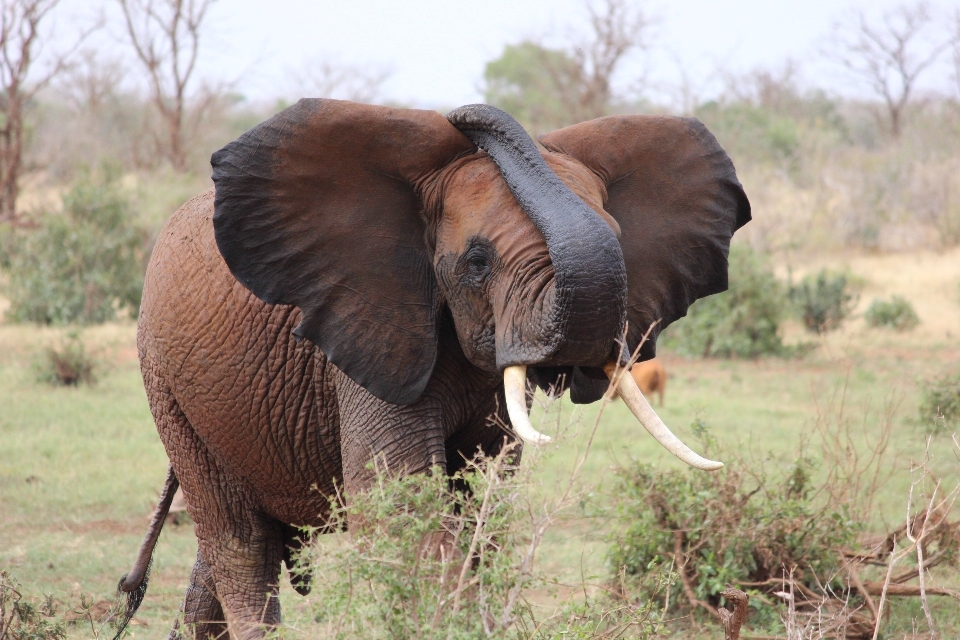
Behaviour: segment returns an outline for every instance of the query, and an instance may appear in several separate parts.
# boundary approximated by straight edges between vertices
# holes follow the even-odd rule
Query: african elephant
[[[348,497],[371,483],[370,459],[380,455],[391,468],[416,473],[440,464],[451,474],[476,452],[496,453],[506,440],[546,441],[530,424],[526,383],[570,391],[574,403],[596,402],[649,330],[639,359],[654,357],[656,335],[700,297],[725,290],[730,236],[750,219],[750,208],[731,161],[705,127],[695,119],[637,116],[603,117],[544,135],[541,150],[508,114],[483,104],[463,107],[448,114],[307,98],[264,122],[212,155],[214,189],[187,201],[170,219],[156,244],[145,279],[137,345],[149,403],[172,469],[137,563],[120,585],[138,601],[163,514],[179,482],[184,492],[200,547],[182,609],[198,638],[228,630],[232,637],[254,638],[281,620],[277,595],[280,566],[296,545],[296,525],[322,525],[336,486]],[[718,468],[674,439],[625,374],[616,387],[647,428],[678,456],[701,468]],[[491,415],[513,428],[502,432]]]

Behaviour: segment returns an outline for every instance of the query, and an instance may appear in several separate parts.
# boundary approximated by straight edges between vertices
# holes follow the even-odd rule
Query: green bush
[[[44,214],[38,228],[9,230],[5,251],[9,274],[7,293],[12,305],[6,314],[8,318],[42,324],[99,323],[114,319],[118,310],[137,311],[142,291],[145,235],[136,222],[129,199],[112,179],[96,181],[87,176],[65,193],[62,211]]]
[[[919,325],[919,318],[909,301],[898,295],[893,295],[889,301],[874,299],[866,311],[864,316],[868,325],[872,327],[889,327],[899,331],[909,330]]]
[[[728,584],[735,585],[768,583],[780,587],[792,567],[794,580],[819,593],[819,584],[829,584],[843,562],[836,549],[852,544],[859,529],[844,506],[815,501],[816,492],[811,485],[812,461],[800,458],[784,473],[772,478],[730,466],[714,474],[693,470],[659,470],[640,462],[619,470],[620,482],[617,488],[619,516],[625,527],[610,551],[611,568],[631,577],[644,577],[650,570],[669,565],[680,568],[680,579],[689,595],[679,597],[679,607],[690,610],[695,600],[717,608],[721,603],[721,593]],[[780,617],[765,598],[750,599],[762,624],[776,624]],[[640,588],[641,597],[655,599],[659,597]]]
[[[53,619],[56,615],[57,606],[51,595],[47,596],[39,607],[24,600],[19,585],[6,571],[0,571],[0,640],[67,640],[66,627],[62,621]]]
[[[923,423],[933,425],[932,432],[960,427],[960,374],[944,376],[929,382],[922,390],[922,398],[919,410],[920,418]]]
[[[451,481],[439,468],[428,474],[398,476],[378,468],[377,480],[369,491],[353,496],[347,508],[334,501],[331,527],[342,528],[349,519],[350,532],[323,536],[302,551],[292,572],[322,574],[324,579],[313,584],[315,629],[299,629],[309,637],[399,640],[461,640],[487,638],[620,638],[629,631],[645,638],[660,628],[660,614],[650,602],[616,601],[608,594],[566,603],[539,621],[525,597],[532,588],[542,592],[550,586],[535,565],[537,547],[556,514],[530,503],[531,489],[528,469],[512,466],[510,453],[495,458],[474,460]],[[659,573],[652,582],[663,585],[668,578]],[[651,584],[651,592],[658,593],[656,584]]]
[[[858,295],[851,291],[849,279],[845,274],[832,272],[824,269],[814,275],[808,276],[790,289],[790,297],[796,306],[804,326],[811,332],[822,333],[837,328],[848,315],[856,304]]]
[[[791,351],[783,345],[779,330],[784,311],[786,297],[783,286],[774,276],[767,257],[755,252],[748,247],[739,245],[731,248],[729,263],[729,291],[696,301],[690,308],[687,316],[674,324],[664,334],[666,346],[686,355],[704,357],[738,357],[749,358],[765,355],[788,355]]]

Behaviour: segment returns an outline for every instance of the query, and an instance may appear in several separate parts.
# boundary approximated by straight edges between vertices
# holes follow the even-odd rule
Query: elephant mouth
[[[608,400],[619,395],[634,416],[658,443],[683,462],[694,468],[710,471],[718,470],[724,466],[722,462],[706,459],[692,450],[670,431],[646,400],[627,368],[612,360],[603,367],[603,372],[609,382],[603,399]],[[503,374],[506,403],[509,416],[517,436],[527,443],[539,445],[549,442],[551,438],[537,431],[530,422],[527,406],[528,382],[527,378],[528,368],[525,364],[505,367]],[[534,371],[534,377],[542,377],[545,371]]]

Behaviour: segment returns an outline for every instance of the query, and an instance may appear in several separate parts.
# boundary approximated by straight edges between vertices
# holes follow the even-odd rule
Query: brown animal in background
[[[659,405],[663,407],[667,375],[665,369],[660,361],[656,359],[652,359],[647,361],[634,364],[631,370],[631,374],[644,396],[649,398],[652,393],[657,393],[659,397]]]

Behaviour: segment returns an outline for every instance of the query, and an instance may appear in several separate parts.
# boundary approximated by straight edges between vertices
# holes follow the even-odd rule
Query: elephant
[[[195,637],[259,638],[279,622],[278,585],[281,567],[299,547],[298,526],[323,526],[335,491],[354,496],[372,483],[374,457],[407,474],[439,468],[452,475],[478,452],[493,455],[508,443],[540,444],[550,439],[533,428],[528,417],[533,387],[570,392],[573,403],[597,402],[612,383],[647,430],[678,457],[705,470],[723,466],[689,451],[661,422],[622,367],[655,356],[656,336],[699,298],[727,289],[727,255],[733,232],[751,219],[750,205],[728,156],[705,126],[693,118],[631,115],[603,117],[546,134],[536,143],[511,116],[489,105],[469,105],[447,113],[305,98],[211,155],[213,188],[185,203],[163,227],[148,265],[138,323],[138,352],[150,409],[171,464],[164,490],[132,571],[121,580],[130,616],[142,598],[154,544],[175,491],[181,487],[200,546],[181,610]],[[298,578],[293,587],[304,593],[310,586]]]

